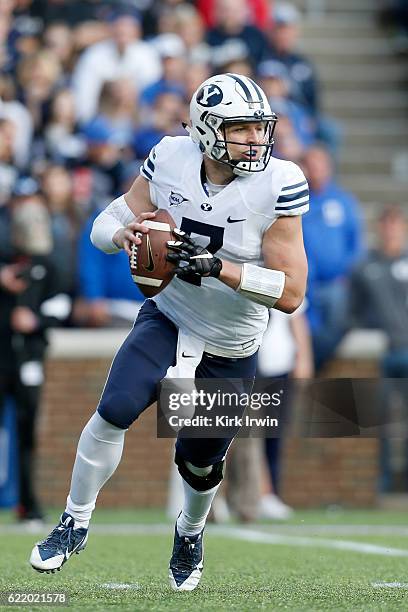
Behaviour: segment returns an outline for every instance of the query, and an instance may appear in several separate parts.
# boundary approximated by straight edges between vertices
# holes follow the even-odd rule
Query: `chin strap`
[[[187,131],[190,136],[191,136],[192,132],[192,130],[190,126],[185,122],[182,122],[182,127]]]

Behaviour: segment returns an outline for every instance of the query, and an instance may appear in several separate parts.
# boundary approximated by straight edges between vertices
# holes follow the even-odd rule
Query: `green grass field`
[[[298,512],[292,520],[281,524],[264,522],[248,525],[209,526],[205,541],[206,554],[204,574],[199,588],[191,593],[173,593],[167,583],[167,566],[172,543],[172,528],[160,511],[108,511],[98,510],[96,514],[87,550],[71,559],[60,572],[53,575],[36,574],[27,563],[32,544],[42,536],[24,533],[13,525],[10,513],[0,513],[0,591],[68,593],[71,610],[104,610],[116,607],[121,610],[144,611],[241,611],[286,609],[291,610],[408,610],[408,530],[405,513],[366,511]],[[42,606],[11,607],[15,609],[48,609]],[[54,520],[58,514],[50,512],[50,519]]]

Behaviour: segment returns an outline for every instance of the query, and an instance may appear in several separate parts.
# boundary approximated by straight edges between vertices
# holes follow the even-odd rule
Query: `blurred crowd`
[[[52,240],[51,253],[54,264],[58,266],[61,288],[73,301],[70,315],[65,324],[79,326],[127,325],[134,319],[141,296],[129,277],[125,254],[113,258],[97,251],[89,242],[89,229],[96,214],[113,199],[127,190],[152,147],[165,135],[186,134],[181,123],[188,119],[188,105],[192,94],[200,83],[213,73],[230,71],[253,76],[266,91],[273,109],[279,116],[274,155],[301,162],[309,148],[320,142],[334,155],[339,145],[339,130],[335,122],[323,116],[320,109],[320,88],[313,63],[298,51],[297,44],[301,29],[301,15],[293,4],[261,0],[200,0],[193,2],[174,0],[81,1],[3,0],[0,5],[0,231],[6,234],[16,208],[29,201],[43,207],[51,225]],[[0,244],[0,263],[12,263],[13,244]]]
[[[129,188],[151,148],[166,135],[183,135],[190,97],[201,82],[219,72],[233,72],[251,76],[262,86],[279,118],[273,155],[300,163],[310,184],[310,211],[304,218],[305,245],[309,263],[308,302],[297,323],[276,321],[280,314],[271,313],[271,322],[278,327],[291,356],[285,364],[272,364],[263,355],[260,375],[296,375],[306,377],[326,364],[352,323],[352,271],[365,260],[364,232],[359,205],[354,196],[343,189],[336,177],[337,154],[341,143],[341,130],[335,121],[321,113],[321,89],[313,62],[298,49],[303,17],[293,4],[271,0],[69,0],[0,0],[0,321],[0,399],[11,390],[20,401],[20,429],[27,438],[20,456],[21,482],[29,483],[32,466],[33,430],[41,383],[47,328],[54,325],[102,327],[131,325],[143,298],[131,279],[125,252],[113,257],[96,250],[88,239],[93,220],[102,208]],[[26,485],[27,499],[22,501],[22,516],[39,514],[33,494]],[[398,211],[380,222],[403,226],[403,242],[398,257],[405,257],[405,221]],[[265,449],[272,478],[278,449],[272,443]],[[359,285],[367,282],[360,267]],[[388,321],[375,321],[387,330]],[[406,281],[399,266],[401,284]],[[402,311],[402,327],[408,320]]]

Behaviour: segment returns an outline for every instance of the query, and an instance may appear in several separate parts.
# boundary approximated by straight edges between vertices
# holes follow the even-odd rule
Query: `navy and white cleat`
[[[30,563],[33,568],[39,572],[52,573],[59,571],[65,562],[69,559],[72,554],[77,553],[84,549],[87,543],[88,535],[88,530],[84,528],[74,529],[75,520],[72,516],[64,512],[61,517],[59,523],[45,539],[34,546],[30,558]]]
[[[203,530],[200,534],[193,536],[180,536],[177,531],[177,525],[176,525],[174,538],[173,551],[169,567],[169,573],[170,585],[174,591],[192,591],[198,586],[203,570]]]

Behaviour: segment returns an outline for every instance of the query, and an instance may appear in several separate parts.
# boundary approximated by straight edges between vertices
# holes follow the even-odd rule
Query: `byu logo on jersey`
[[[181,194],[171,191],[171,193],[169,197],[169,203],[170,207],[173,206],[178,206],[182,204],[184,202],[188,200],[181,195]]]
[[[197,95],[197,101],[201,106],[208,107],[212,107],[220,104],[223,98],[223,94],[221,90],[218,86],[212,84],[203,86]]]
[[[212,205],[209,203],[204,203],[201,205],[201,209],[206,212],[208,212],[212,210]]]

